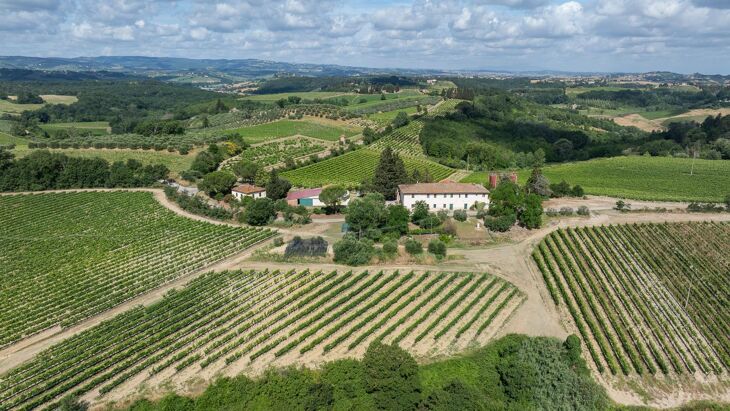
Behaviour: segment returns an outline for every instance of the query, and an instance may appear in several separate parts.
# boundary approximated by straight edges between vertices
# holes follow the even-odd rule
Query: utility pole
[[[693,155],[692,159],[691,172],[690,174],[692,177],[694,168],[696,157],[697,157],[697,153],[699,149],[699,140],[698,143],[697,141],[693,150]]]

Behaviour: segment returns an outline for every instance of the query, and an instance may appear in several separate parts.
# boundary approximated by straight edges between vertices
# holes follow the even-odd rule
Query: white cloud
[[[56,54],[77,55],[81,49],[86,54],[155,54],[193,57],[266,58],[305,62],[372,65],[462,68],[500,66],[592,70],[631,69],[653,64],[655,69],[727,72],[730,65],[730,1],[708,0],[403,0],[390,4],[361,3],[355,7],[333,0],[59,0],[0,0],[0,54]],[[715,48],[710,58],[700,49]]]

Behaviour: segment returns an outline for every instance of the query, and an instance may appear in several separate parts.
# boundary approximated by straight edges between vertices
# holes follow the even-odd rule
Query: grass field
[[[234,132],[240,135],[249,143],[257,143],[273,139],[278,138],[296,135],[302,135],[314,138],[331,141],[337,141],[342,134],[350,137],[358,133],[350,129],[325,125],[307,121],[280,120],[277,121],[249,127],[245,127],[229,130],[226,132]]]
[[[75,129],[83,131],[89,131],[96,135],[100,135],[109,134],[109,123],[104,121],[100,121],[98,122],[83,122],[61,123],[50,123],[41,125],[42,129],[50,133],[54,131],[60,130]]]
[[[412,107],[406,107],[406,108],[389,111],[370,114],[365,116],[366,118],[377,122],[382,125],[386,125],[392,122],[395,118],[399,112],[404,112],[409,115],[417,113],[416,107],[414,106]]]
[[[46,104],[16,104],[6,100],[0,100],[0,114],[6,113],[11,114],[18,114],[27,110],[36,110],[44,106]],[[74,96],[52,95],[41,95],[41,96],[47,104],[70,104],[79,100]]]
[[[83,192],[76,193],[0,196],[0,224],[3,228],[0,256],[0,347],[53,326],[69,326],[147,291],[240,251],[273,234],[268,230],[232,227],[205,223],[178,216],[158,203],[149,192]]]
[[[23,138],[14,136],[6,133],[2,131],[0,131],[0,145],[5,145],[14,144],[17,146],[26,145],[28,142],[28,140]]]
[[[727,302],[730,295],[727,274],[730,263],[730,223],[677,223],[666,224],[617,225],[561,230],[551,233],[534,252],[533,257],[543,275],[547,288],[558,307],[565,307],[564,313],[572,318],[588,350],[587,360],[598,372],[619,375],[693,374],[699,371],[703,374],[727,375],[730,365],[730,343],[728,339],[728,316]]]
[[[693,159],[679,158],[634,156],[597,159],[587,161],[548,166],[543,169],[545,176],[552,182],[557,183],[564,180],[573,185],[578,184],[582,186],[587,194],[642,200],[671,201],[722,201],[730,191],[730,161],[722,160],[695,160],[694,175],[690,175]],[[469,176],[461,181],[483,183],[488,180],[488,172],[478,172]],[[529,176],[531,170],[523,170],[518,173],[520,183],[523,184]]]
[[[136,392],[141,380],[148,386],[175,380],[212,379],[225,370],[253,370],[286,365],[317,364],[345,357],[361,356],[370,342],[377,340],[398,345],[419,356],[432,356],[485,345],[525,297],[510,283],[489,274],[475,273],[358,272],[349,271],[317,272],[229,271],[209,273],[192,281],[185,289],[168,295],[158,303],[126,312],[52,347],[0,379],[0,396],[7,407],[27,409],[48,404],[71,392],[81,394],[98,390],[98,394],[113,396],[115,391]]]
[[[98,157],[106,160],[111,163],[118,161],[125,161],[129,159],[139,160],[143,165],[156,164],[162,164],[168,167],[171,172],[178,174],[183,171],[189,169],[195,157],[195,153],[184,155],[175,152],[148,150],[116,149],[45,149],[54,152],[62,153],[72,157],[93,158]],[[39,149],[28,149],[27,146],[17,146],[13,152],[17,158],[22,158]],[[22,141],[15,144],[24,144],[28,141]],[[0,134],[0,144],[2,144],[2,134]]]
[[[271,94],[253,95],[242,97],[241,100],[247,100],[263,102],[274,102],[281,99],[286,99],[290,96],[297,96],[307,100],[322,99],[344,96],[354,96],[354,93],[340,92],[293,92],[291,93],[279,93]]]
[[[303,167],[281,173],[282,177],[290,181],[293,185],[303,187],[317,187],[329,184],[343,184],[349,186],[353,186],[373,177],[376,168],[380,158],[380,152],[367,148],[358,150]],[[427,170],[436,182],[447,177],[455,170],[429,160],[403,156],[406,168],[409,173],[416,169],[422,172]]]
[[[36,110],[44,106],[44,104],[17,104],[10,102],[6,100],[0,100],[0,114],[8,113],[9,114],[19,114],[24,111],[29,110]]]

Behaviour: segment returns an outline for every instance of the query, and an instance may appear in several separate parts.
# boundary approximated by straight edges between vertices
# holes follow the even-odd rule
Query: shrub
[[[428,216],[416,222],[417,225],[422,228],[428,228],[430,229],[438,227],[441,225],[442,221],[437,215],[433,214],[429,214]]]
[[[448,212],[445,210],[438,210],[436,214],[440,221],[443,222],[447,220],[448,218]]]
[[[515,223],[517,219],[514,214],[507,214],[497,217],[485,217],[484,221],[485,227],[492,231],[499,232],[505,232],[509,230]]]
[[[387,255],[391,256],[397,254],[398,250],[398,245],[396,241],[391,239],[384,241],[382,249],[384,254]]]
[[[559,211],[553,208],[548,208],[547,210],[546,208],[545,214],[552,217],[559,215]]]
[[[464,210],[455,210],[453,214],[453,218],[458,221],[463,222],[467,220],[467,212]]]
[[[439,259],[446,257],[447,248],[445,243],[436,239],[434,239],[429,242],[428,247],[428,251]]]
[[[376,408],[386,410],[409,410],[416,409],[419,401],[421,390],[417,363],[410,354],[396,345],[385,345],[379,342],[373,342],[368,348],[363,359],[366,387],[367,392],[372,395]]]
[[[588,207],[586,206],[580,206],[577,211],[577,214],[582,216],[586,216],[590,215],[590,211]]]
[[[348,234],[343,237],[343,239],[335,243],[333,247],[334,251],[334,261],[336,262],[354,266],[359,265],[367,264],[371,259],[374,254],[374,249],[372,240],[366,239],[357,240],[354,235]]]
[[[574,211],[571,207],[562,207],[559,212],[561,214],[559,215],[568,216],[573,215]]]
[[[574,197],[582,197],[585,195],[584,190],[580,185],[574,185],[571,191],[571,195]]]
[[[253,201],[248,207],[243,215],[244,220],[248,225],[261,226],[268,224],[276,215],[274,203],[270,198],[261,198]]]
[[[284,241],[282,237],[276,237],[273,242],[273,245],[277,247],[278,247],[284,244]]]
[[[288,244],[285,251],[285,257],[296,256],[305,256],[309,257],[320,256],[325,256],[327,253],[328,243],[323,238],[319,236],[306,239],[296,236]]]
[[[407,252],[411,255],[418,255],[422,253],[423,252],[423,248],[422,243],[414,239],[408,239],[405,244],[405,248]]]

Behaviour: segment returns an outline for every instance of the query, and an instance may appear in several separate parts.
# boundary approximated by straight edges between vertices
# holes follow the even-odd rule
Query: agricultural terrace
[[[303,187],[318,187],[329,184],[342,184],[350,186],[357,185],[368,179],[372,178],[380,158],[380,151],[364,148],[303,167],[281,173],[282,177],[290,181],[293,185]],[[424,158],[417,158],[404,156],[403,160],[406,168],[409,173],[417,169],[422,172],[428,171],[435,181],[443,179],[452,174],[455,170]]]
[[[0,196],[0,224],[3,228],[0,260],[0,348],[30,335],[58,325],[67,327],[165,283],[200,269],[274,235],[270,230],[215,225],[180,217],[158,203],[149,192],[79,192]]]
[[[269,166],[285,162],[288,158],[295,159],[324,151],[328,149],[332,145],[325,142],[304,137],[296,137],[269,142],[248,148],[239,155],[229,160],[223,168],[228,168],[234,164],[238,160],[246,160],[254,162],[261,166]]]
[[[730,293],[730,223],[666,223],[659,224],[623,225],[559,230],[550,234],[532,254],[556,305],[571,316],[587,348],[587,359],[598,372],[618,375],[693,374],[697,372],[726,376],[730,366],[730,317],[727,310]]]
[[[379,125],[384,127],[391,123],[395,118],[399,112],[404,112],[410,116],[417,113],[417,108],[414,106],[411,107],[406,107],[406,108],[380,112],[365,115],[365,119],[366,118],[375,122]]]
[[[665,201],[700,201],[721,202],[726,193],[730,193],[730,161],[694,159],[694,174],[690,175],[693,159],[684,158],[631,156],[596,159],[581,162],[552,165],[543,168],[544,175],[555,184],[562,180],[582,186],[587,194],[644,200]],[[487,183],[489,172],[476,172],[465,178],[461,182]],[[532,171],[526,169],[518,172],[520,184],[524,184]]]
[[[163,300],[148,307],[136,308],[77,335],[41,353],[33,359],[0,378],[0,401],[9,408],[31,408],[49,404],[70,393],[104,395],[125,384],[133,390],[142,382],[150,386],[174,379],[185,381],[192,377],[212,379],[225,368],[225,372],[262,370],[274,365],[322,363],[336,358],[361,356],[370,342],[377,340],[397,344],[414,353],[433,356],[486,344],[525,297],[511,284],[493,276],[479,273],[311,272],[278,272],[230,271],[209,273],[194,280],[183,290],[168,294]]]
[[[393,95],[387,95],[386,100],[374,99],[358,104],[346,106],[344,109],[354,114],[362,115],[380,112],[397,110],[409,107],[414,107],[418,105],[425,106],[434,105],[443,99],[438,96],[428,96],[424,95],[406,96],[398,95],[403,92]],[[387,98],[390,96],[395,96],[395,98]]]
[[[337,141],[342,134],[347,137],[351,137],[357,134],[357,131],[347,128],[321,124],[307,121],[282,120],[272,122],[253,126],[234,129],[225,131],[228,133],[236,133],[252,144],[278,138],[296,135],[300,135],[330,141]]]

